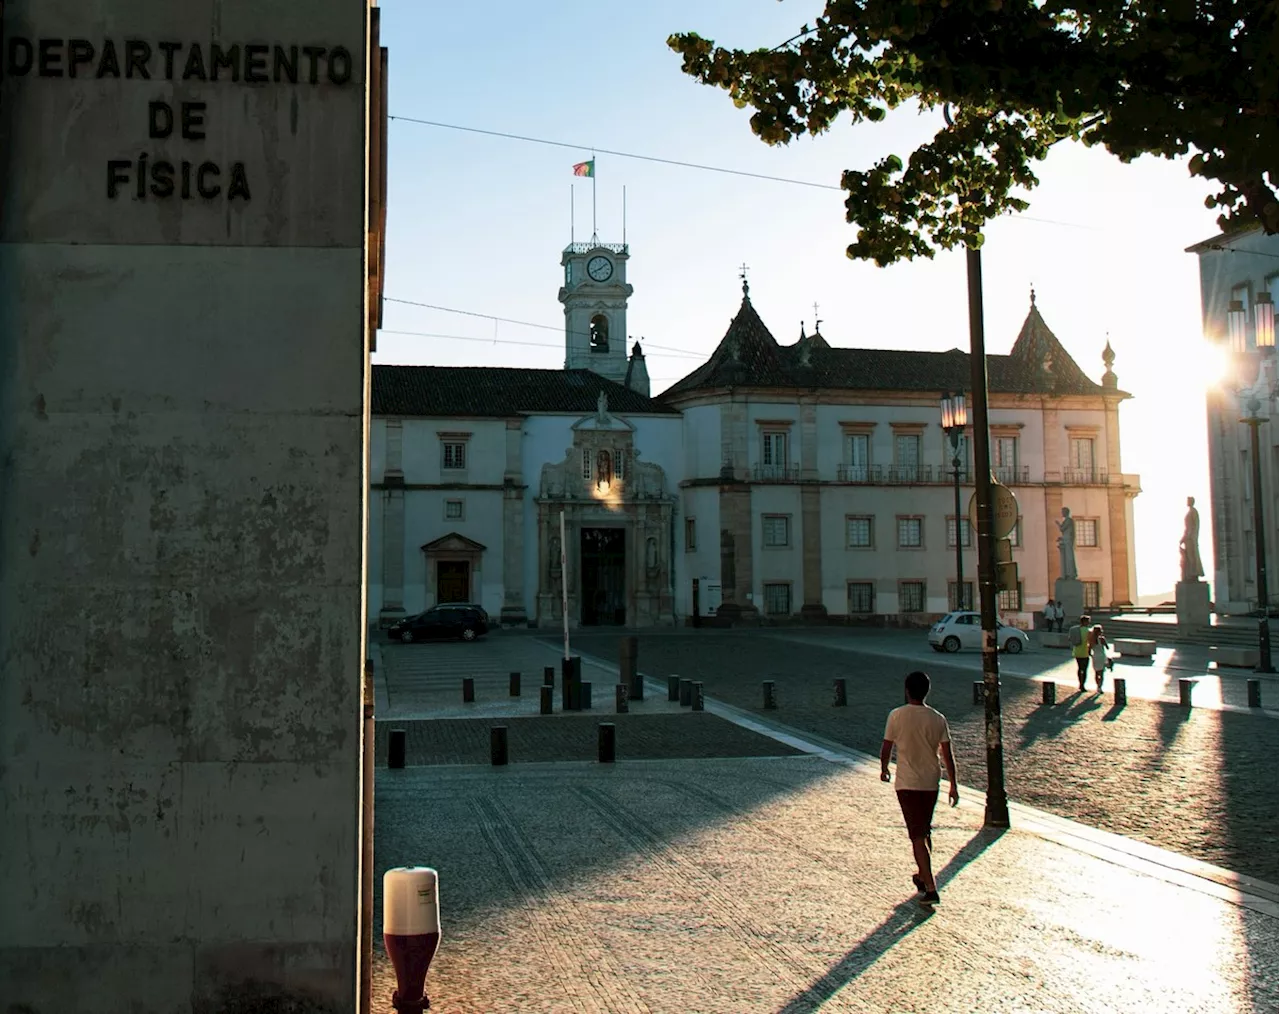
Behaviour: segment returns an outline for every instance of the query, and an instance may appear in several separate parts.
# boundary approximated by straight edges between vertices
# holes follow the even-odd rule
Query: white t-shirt
[[[948,725],[944,716],[928,705],[907,704],[892,710],[888,717],[883,738],[895,744],[897,749],[897,762],[895,784],[896,789],[930,791],[938,789],[941,771],[939,748],[941,743],[950,741]]]

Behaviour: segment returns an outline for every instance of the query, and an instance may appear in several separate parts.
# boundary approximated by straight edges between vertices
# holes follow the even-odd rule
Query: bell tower
[[[633,290],[626,280],[626,265],[629,254],[626,244],[593,243],[571,243],[563,252],[564,283],[558,297],[565,311],[565,369],[586,369],[620,383],[625,382],[628,367],[626,318],[627,301]]]

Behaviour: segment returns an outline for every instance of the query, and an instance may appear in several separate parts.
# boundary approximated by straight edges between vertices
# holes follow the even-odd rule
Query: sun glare
[[[1194,375],[1200,378],[1206,391],[1220,387],[1227,378],[1230,360],[1224,345],[1205,340],[1199,343],[1192,362],[1188,364],[1194,369]]]

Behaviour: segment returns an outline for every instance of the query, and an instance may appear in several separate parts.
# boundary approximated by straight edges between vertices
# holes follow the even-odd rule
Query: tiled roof
[[[929,352],[832,347],[816,334],[789,346],[779,346],[744,292],[743,303],[721,342],[707,362],[664,392],[663,398],[703,389],[730,387],[767,387],[921,391],[965,390],[970,386],[969,354],[958,349],[942,352]],[[1034,302],[1009,355],[987,355],[989,390],[1006,393],[1082,394],[1123,393],[1097,384],[1082,371],[1048,328]]]
[[[609,412],[671,414],[676,410],[587,370],[521,369],[517,368],[374,365],[372,379],[371,410],[374,415],[454,417],[506,417],[537,412],[585,415],[596,411],[599,392],[605,392]]]

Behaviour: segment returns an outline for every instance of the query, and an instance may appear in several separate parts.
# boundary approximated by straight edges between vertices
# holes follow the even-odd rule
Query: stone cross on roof
[[[603,424],[608,421],[608,407],[607,396],[604,390],[601,390],[598,396],[597,403],[597,417],[599,422]]]

